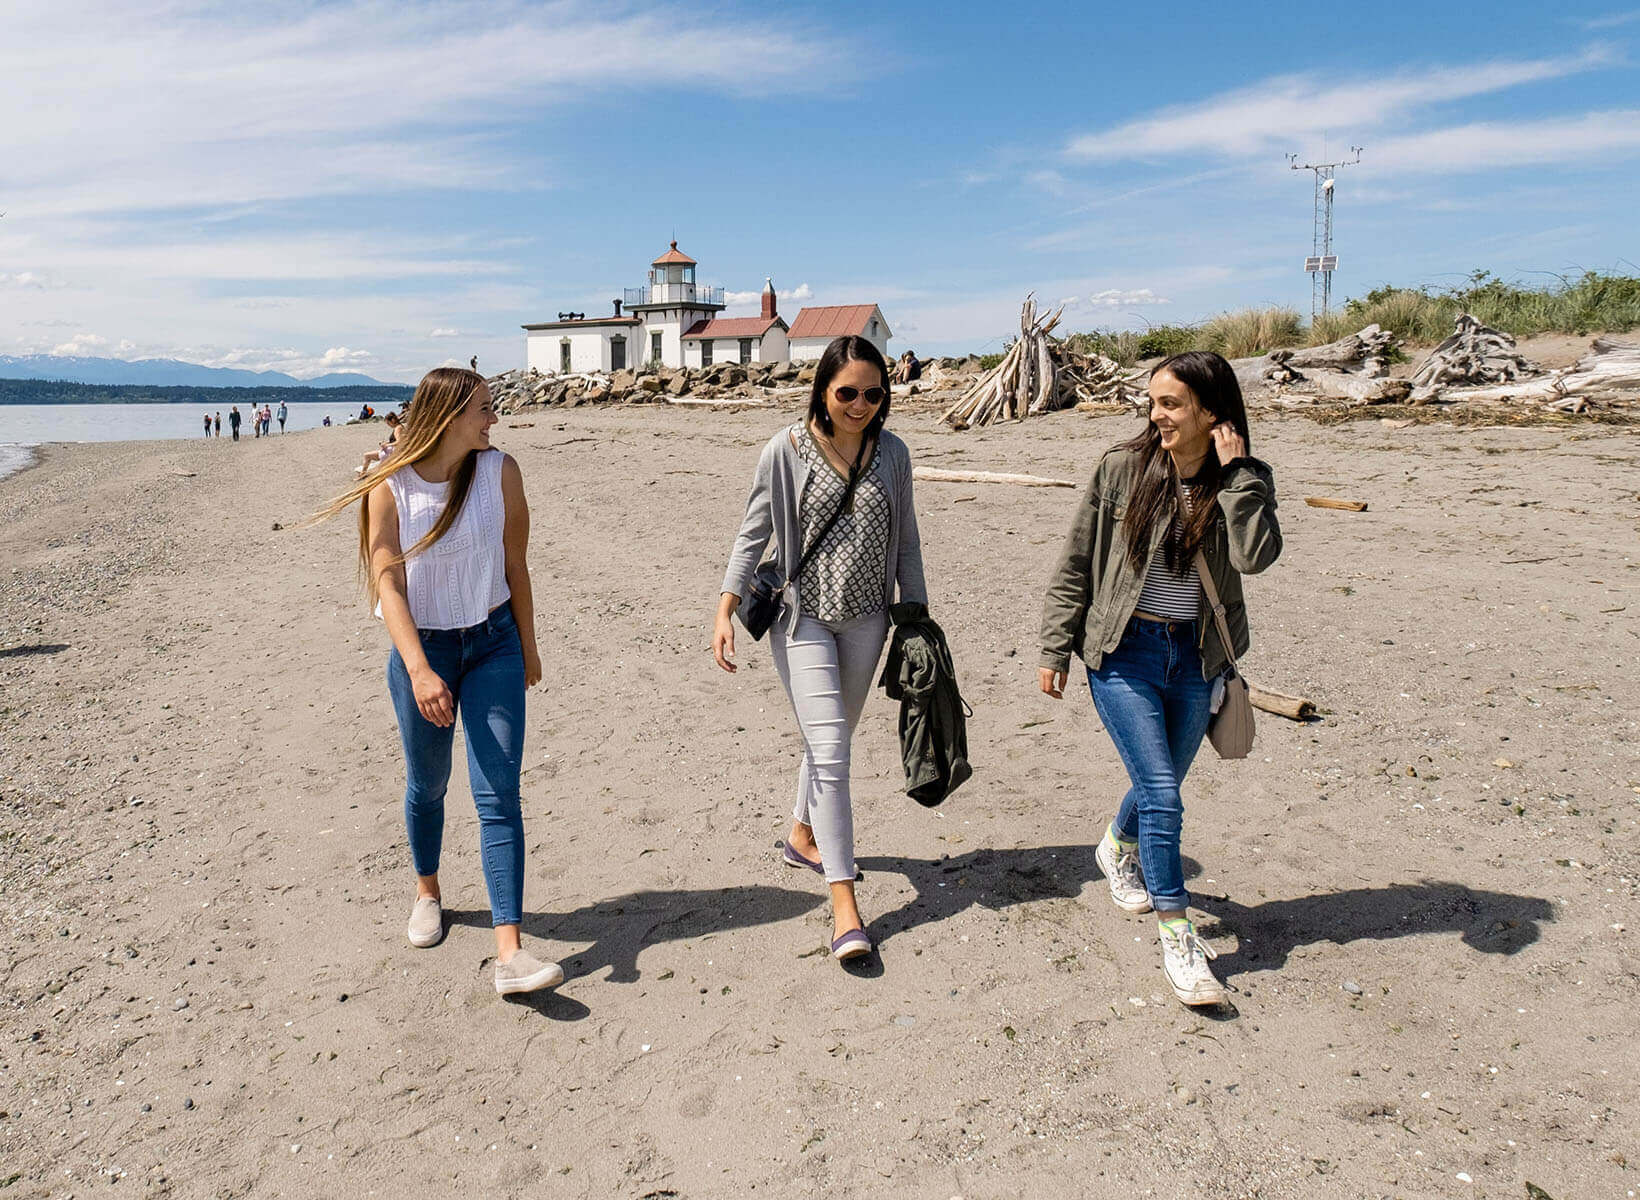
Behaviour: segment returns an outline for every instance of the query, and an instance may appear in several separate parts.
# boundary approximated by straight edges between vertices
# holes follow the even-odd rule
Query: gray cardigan
[[[776,432],[761,452],[742,524],[735,541],[720,592],[744,597],[772,535],[776,542],[775,561],[782,576],[790,578],[802,553],[798,506],[809,471],[792,441],[793,436],[804,436],[802,423]],[[881,459],[889,489],[891,518],[887,557],[892,569],[885,571],[884,609],[893,604],[896,583],[900,601],[927,602],[919,535],[913,501],[912,468],[909,450],[901,439],[885,429],[880,432]],[[797,580],[792,580],[785,590],[779,619],[788,632],[794,631],[800,611]]]

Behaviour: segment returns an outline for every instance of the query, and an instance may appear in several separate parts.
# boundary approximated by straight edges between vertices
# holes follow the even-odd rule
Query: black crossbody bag
[[[781,595],[792,580],[799,578],[813,554],[824,541],[842,514],[851,503],[861,470],[866,442],[864,438],[849,474],[846,490],[837,507],[818,534],[803,552],[791,577],[782,577],[775,562],[771,560],[760,564],[748,586],[737,612],[743,626],[754,640],[761,640],[778,615]]]

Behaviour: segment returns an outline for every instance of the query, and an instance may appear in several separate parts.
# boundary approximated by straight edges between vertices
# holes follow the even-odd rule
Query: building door
[[[742,338],[739,342],[739,361],[742,365],[751,363],[752,347],[752,339],[746,338]]]
[[[611,338],[611,370],[623,370],[626,365],[626,339],[620,335]]]
[[[571,370],[571,342],[566,339],[561,342],[560,351],[560,372],[568,374]]]
[[[662,332],[656,331],[651,334],[651,362],[658,365],[662,360]]]
[[[713,342],[709,339],[702,339],[700,343],[701,359],[701,364],[702,368],[711,366],[713,362]]]

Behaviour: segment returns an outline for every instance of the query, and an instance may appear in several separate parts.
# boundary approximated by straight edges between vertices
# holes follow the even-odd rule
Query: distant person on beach
[[[254,438],[260,438],[262,430],[261,414],[259,409],[253,406],[250,411],[250,419],[252,426]]]
[[[356,474],[362,477],[367,472],[387,460],[391,455],[402,427],[401,421],[397,413],[389,412],[385,419],[389,429],[388,437],[380,444],[378,450],[369,452],[364,455],[362,463]]]
[[[286,403],[282,400],[277,412],[277,417],[281,433],[285,432],[285,427],[288,414],[288,409]]]
[[[221,430],[222,418],[220,411],[215,412],[213,432],[213,436],[220,437]]]
[[[477,371],[477,365],[478,359],[475,353],[470,360],[470,369],[476,373]]]
[[[395,452],[393,473],[365,477],[313,516],[310,524],[333,516],[360,501],[359,532],[369,595],[392,640],[386,679],[401,733],[407,778],[404,809],[416,886],[406,937],[418,949],[437,945],[444,937],[439,867],[456,714],[462,717],[472,794],[479,813],[480,859],[488,890],[497,954],[493,982],[498,994],[526,992],[554,986],[565,977],[557,963],[539,960],[520,946],[525,856],[520,790],[527,690],[542,679],[527,558],[529,515],[517,461],[490,446],[489,431],[498,418],[483,378],[458,368],[437,368],[418,385],[414,413]]]
[[[1233,659],[1245,654],[1250,636],[1240,577],[1267,569],[1282,551],[1272,470],[1249,453],[1250,435],[1241,388],[1229,363],[1217,354],[1192,350],[1164,360],[1151,373],[1149,417],[1143,433],[1105,452],[1075,510],[1070,532],[1047,591],[1041,626],[1040,690],[1061,699],[1073,652],[1084,660],[1094,703],[1132,782],[1095,850],[1114,903],[1126,912],[1156,912],[1165,974],[1177,998],[1192,1007],[1219,1004],[1226,996],[1208,961],[1216,955],[1190,922],[1180,849],[1183,810],[1180,787],[1205,734]],[[1233,645],[1226,647],[1196,564],[1206,563]]]
[[[268,405],[264,404],[261,410],[260,415],[262,426],[262,431],[264,436],[271,436],[272,410]]]
[[[331,427],[332,423],[330,416],[328,414],[323,417],[322,424],[323,427]]]
[[[829,885],[833,908],[832,954],[843,963],[872,951],[856,902],[853,821],[850,787],[851,738],[871,689],[889,626],[889,605],[896,599],[927,604],[913,492],[911,456],[904,442],[883,428],[890,404],[889,370],[876,346],[858,336],[833,339],[818,362],[806,418],[776,433],[760,454],[744,519],[732,549],[715,617],[711,648],[723,671],[736,671],[733,623],[772,535],[778,572],[786,582],[769,635],[770,655],[792,705],[806,748],[798,774],[794,822],[781,854],[785,864],[821,873]]]
[[[212,419],[210,413],[204,414],[204,436],[208,438],[212,436]]]
[[[232,440],[237,441],[239,440],[242,417],[236,405],[230,408],[229,418]]]

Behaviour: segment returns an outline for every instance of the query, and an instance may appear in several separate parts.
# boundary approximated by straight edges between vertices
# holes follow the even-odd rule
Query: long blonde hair
[[[363,477],[300,524],[303,529],[334,517],[355,502],[359,502],[358,529],[360,569],[369,603],[373,606],[379,599],[379,572],[370,569],[369,498],[374,488],[398,470],[410,468],[432,457],[448,427],[485,385],[484,376],[465,368],[441,367],[428,372],[417,386],[389,457],[381,460]],[[477,462],[477,450],[465,454],[452,479],[448,502],[429,532],[382,567],[383,572],[408,561],[441,538],[458,518],[470,490]]]

